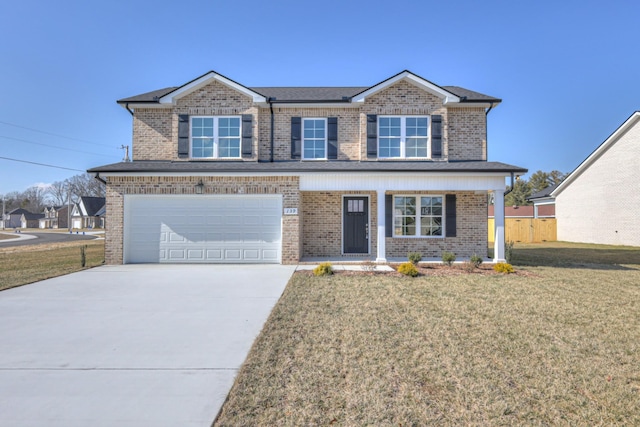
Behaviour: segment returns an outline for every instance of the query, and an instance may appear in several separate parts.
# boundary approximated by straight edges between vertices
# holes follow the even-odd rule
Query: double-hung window
[[[429,120],[427,116],[378,116],[378,154],[380,158],[429,158]]]
[[[403,237],[443,237],[444,223],[443,197],[430,195],[426,196],[403,196],[394,196],[393,201],[393,213],[394,228],[393,232],[394,236]]]
[[[238,116],[196,116],[191,118],[191,158],[240,158],[241,138],[241,118]]]
[[[327,159],[327,119],[323,118],[304,118],[302,131],[303,135],[303,159]]]

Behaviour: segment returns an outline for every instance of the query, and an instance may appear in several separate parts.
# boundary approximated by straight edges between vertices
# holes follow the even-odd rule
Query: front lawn
[[[86,246],[86,268],[102,265],[104,261],[104,240],[87,240],[81,241],[8,247],[0,247],[0,290],[22,285],[82,270],[80,248]]]
[[[616,265],[621,255],[615,252],[606,264],[592,264],[603,259],[584,253],[588,266],[570,256],[560,263],[563,251],[544,256],[554,245],[548,246],[516,248],[516,260],[535,266],[515,267],[527,275],[429,275],[412,278],[380,274],[342,274],[316,278],[307,273],[295,274],[258,337],[215,424],[219,426],[295,425],[640,425],[640,268],[640,249],[625,253],[635,265]],[[551,259],[563,267],[545,266],[545,259]]]

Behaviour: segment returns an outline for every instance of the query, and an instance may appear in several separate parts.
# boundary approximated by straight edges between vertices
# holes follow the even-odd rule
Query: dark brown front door
[[[348,254],[364,254],[368,253],[369,245],[369,232],[368,197],[344,197],[343,202],[343,253]]]

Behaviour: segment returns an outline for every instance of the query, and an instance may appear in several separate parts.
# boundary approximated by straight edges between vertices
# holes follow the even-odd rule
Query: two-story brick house
[[[445,249],[462,257],[487,254],[487,193],[495,192],[496,218],[495,260],[504,259],[503,195],[506,177],[527,172],[524,168],[487,161],[486,114],[501,100],[459,87],[439,86],[406,70],[380,83],[369,87],[247,87],[212,71],[181,86],[163,89],[117,101],[133,115],[133,161],[93,168],[89,171],[106,183],[109,220],[106,231],[106,262],[112,264],[146,262],[267,262],[296,263],[303,259],[361,257],[382,262],[418,250],[425,257],[439,257]]]

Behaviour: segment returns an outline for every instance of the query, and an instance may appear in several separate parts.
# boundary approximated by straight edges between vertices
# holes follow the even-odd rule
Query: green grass
[[[70,273],[103,264],[104,260],[104,240],[93,241],[81,241],[51,244],[44,244],[2,248],[0,245],[0,290],[6,289]],[[87,246],[86,255],[86,268],[81,266],[80,246]]]
[[[566,244],[516,246],[519,275],[464,274],[452,276],[428,275],[414,278],[377,274],[348,275],[340,273],[327,277],[314,277],[309,274],[295,274],[248,355],[215,426],[286,425],[446,425],[640,425],[640,272],[639,249],[588,247]]]

